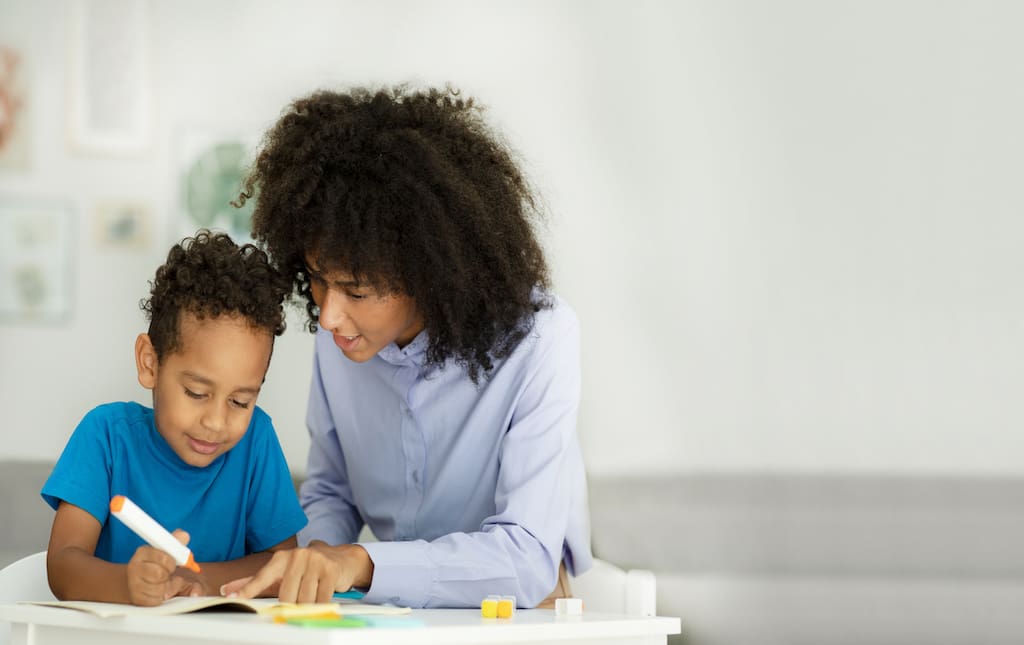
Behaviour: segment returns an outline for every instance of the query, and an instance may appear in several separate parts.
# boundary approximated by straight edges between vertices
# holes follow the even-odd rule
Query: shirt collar
[[[409,343],[404,348],[400,348],[393,341],[378,352],[378,356],[385,361],[396,366],[422,366],[425,360],[427,347],[429,342],[428,332],[424,329]]]

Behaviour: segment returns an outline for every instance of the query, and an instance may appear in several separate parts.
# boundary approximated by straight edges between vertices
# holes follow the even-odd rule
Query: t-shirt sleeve
[[[85,416],[76,428],[41,491],[44,501],[56,510],[62,501],[78,506],[93,515],[102,525],[107,521],[111,496],[110,485],[111,448],[109,438],[107,418],[99,409],[94,409]]]
[[[250,503],[247,515],[246,541],[248,553],[263,551],[297,534],[307,523],[307,519],[299,503],[286,461],[270,419],[266,414],[260,412],[260,417],[252,430],[256,433],[254,457],[250,473]]]

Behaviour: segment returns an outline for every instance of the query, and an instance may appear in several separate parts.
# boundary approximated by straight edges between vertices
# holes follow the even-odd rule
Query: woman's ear
[[[150,338],[146,332],[138,335],[135,345],[135,355],[138,374],[138,382],[145,388],[151,390],[155,388],[157,378],[158,364],[157,354]]]

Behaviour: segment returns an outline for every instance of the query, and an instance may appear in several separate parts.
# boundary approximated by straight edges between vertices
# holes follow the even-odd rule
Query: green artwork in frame
[[[231,202],[236,201],[251,162],[251,150],[240,140],[224,140],[202,147],[197,155],[185,169],[184,182],[184,204],[186,212],[195,229],[202,228],[226,230],[237,242],[250,239],[253,201],[249,201],[241,208],[232,207]]]

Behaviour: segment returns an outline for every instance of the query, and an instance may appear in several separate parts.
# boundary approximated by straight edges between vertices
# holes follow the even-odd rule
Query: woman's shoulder
[[[548,292],[535,292],[534,300],[539,306],[525,326],[523,336],[509,358],[512,363],[533,364],[544,361],[554,348],[579,345],[580,339],[579,320],[574,310],[566,301],[556,294]]]
[[[558,337],[563,334],[573,334],[578,335],[579,325],[579,320],[575,311],[565,300],[556,294],[549,292],[537,292],[534,299],[540,306],[539,310],[534,313],[528,336],[547,338]]]

